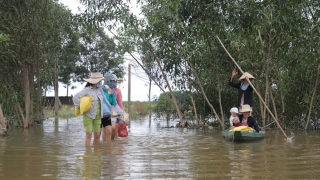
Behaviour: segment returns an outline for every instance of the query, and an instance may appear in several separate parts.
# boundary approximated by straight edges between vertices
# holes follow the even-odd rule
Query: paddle
[[[280,125],[278,121],[273,114],[266,104],[263,99],[253,85],[249,79],[249,83],[250,85],[258,96],[261,101],[265,106],[267,110],[272,117],[275,121],[278,127],[282,132],[287,139],[288,139],[288,138],[284,131]],[[230,54],[225,47],[217,35],[216,37],[222,46],[223,48],[226,52],[236,65],[240,71],[241,71],[243,75],[244,74],[243,70],[240,67]]]

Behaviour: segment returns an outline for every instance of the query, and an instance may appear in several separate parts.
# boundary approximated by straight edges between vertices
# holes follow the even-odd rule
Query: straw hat
[[[246,72],[238,79],[241,80],[245,79],[246,75],[249,79],[255,79],[255,77],[250,74],[251,73]]]
[[[238,108],[234,107],[230,109],[230,112],[238,113]]]
[[[244,105],[243,105],[241,110],[240,111],[241,113],[246,112],[251,112],[252,111],[250,107],[250,105],[246,104]]]
[[[87,79],[84,79],[85,81],[90,83],[92,84],[96,84],[102,80],[103,80],[105,79],[101,73],[99,72],[93,72],[89,75],[91,76]]]

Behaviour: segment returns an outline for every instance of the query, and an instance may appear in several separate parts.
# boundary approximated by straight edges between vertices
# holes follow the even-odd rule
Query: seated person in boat
[[[263,134],[265,133],[258,127],[258,126],[255,119],[251,116],[250,115],[251,110],[250,105],[246,104],[244,105],[243,105],[241,110],[239,111],[243,114],[239,115],[239,119],[242,124],[242,126],[247,126],[251,128],[255,129],[255,131],[260,133]]]
[[[234,107],[230,109],[231,117],[230,115],[229,121],[230,119],[230,124],[231,128],[241,126],[242,124],[240,122],[238,115],[238,108]]]

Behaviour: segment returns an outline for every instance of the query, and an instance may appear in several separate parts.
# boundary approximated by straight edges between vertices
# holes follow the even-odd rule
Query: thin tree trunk
[[[313,90],[313,91],[310,104],[309,109],[307,120],[305,128],[305,130],[307,130],[309,125],[310,119],[311,114],[313,105],[314,98],[317,90],[317,86],[320,72],[320,70],[318,70],[315,83]]]
[[[59,113],[59,97],[58,90],[59,86],[58,81],[58,59],[56,59],[55,75],[54,87],[55,93],[55,103],[54,105],[55,109],[54,107],[55,116],[58,117]]]
[[[197,114],[197,110],[196,107],[195,102],[191,93],[190,91],[190,96],[192,103],[195,116],[195,119],[197,123],[197,127],[199,124],[199,119]]]
[[[33,94],[34,96],[33,90],[34,92],[34,78],[35,74],[34,69],[34,65],[32,64],[30,64],[29,69],[29,79],[30,95],[30,120],[29,124],[33,124],[34,122],[34,117],[35,119],[34,113],[35,115],[34,110],[34,106],[32,102],[34,102],[34,98]]]
[[[283,93],[282,88],[279,88],[280,92],[281,99],[282,109],[281,116],[283,125],[286,130],[285,114],[285,108],[284,97]]]
[[[224,125],[224,119],[225,121],[223,110],[222,106],[223,108],[222,103],[222,101],[221,90],[222,89],[218,88],[219,100],[218,98],[220,108],[221,118],[223,122]]]
[[[151,89],[152,81],[150,77],[149,79],[149,92],[148,96],[149,110],[149,127],[151,127],[151,118],[152,114],[151,103]]]
[[[264,107],[263,103],[259,98],[260,115],[261,113],[262,122],[262,126],[265,127],[266,127],[266,114],[264,114]],[[257,86],[257,88],[256,88],[259,94],[261,94],[260,87],[261,86]]]
[[[273,96],[272,90],[273,89],[269,88],[271,99],[273,105],[274,111],[274,113],[277,120],[278,118],[279,120],[277,111],[276,107],[275,100]]]
[[[37,93],[37,98],[36,109],[37,107],[36,118],[37,122],[40,123],[42,118],[42,89],[40,83],[41,83],[40,70],[40,54],[39,55],[38,53],[37,64],[36,72],[37,80],[37,90],[36,95]],[[40,53],[40,49],[38,45],[38,49],[39,53]]]
[[[28,128],[30,120],[30,101],[31,103],[30,94],[30,89],[28,76],[28,72],[27,65],[25,64],[22,65],[21,74],[22,86],[23,90],[25,106],[25,118],[23,124],[24,122],[24,128]]]
[[[3,113],[1,103],[0,105],[0,120],[1,130],[0,128],[1,131],[5,131],[6,132],[7,131],[5,119],[4,121],[4,114]]]

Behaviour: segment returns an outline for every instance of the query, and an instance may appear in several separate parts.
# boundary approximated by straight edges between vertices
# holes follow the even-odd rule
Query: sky
[[[131,101],[148,101],[149,88],[147,75],[143,72],[141,68],[131,65],[131,97]],[[118,86],[121,90],[122,91],[123,101],[127,101],[128,99],[128,68],[129,64],[132,64],[133,60],[129,56],[125,54],[124,59],[125,57],[125,63],[124,65],[126,74],[125,75],[123,79],[123,83],[118,85]],[[59,0],[59,2],[60,2],[69,8],[72,12],[72,13],[76,13],[79,12],[78,9],[79,5],[80,5],[77,0]],[[71,85],[68,89],[68,95],[73,95],[80,91],[84,88],[85,84],[85,82],[81,83],[77,83],[71,84]],[[151,101],[154,97],[158,97],[161,93],[161,90],[155,85],[151,85]],[[67,96],[67,90],[65,86],[63,84],[59,83],[59,96]],[[54,90],[49,91],[51,92],[47,92],[47,96],[54,96]],[[135,11],[139,11],[137,7],[133,5],[131,9]],[[76,86],[78,88],[73,89],[69,88],[72,86]]]

